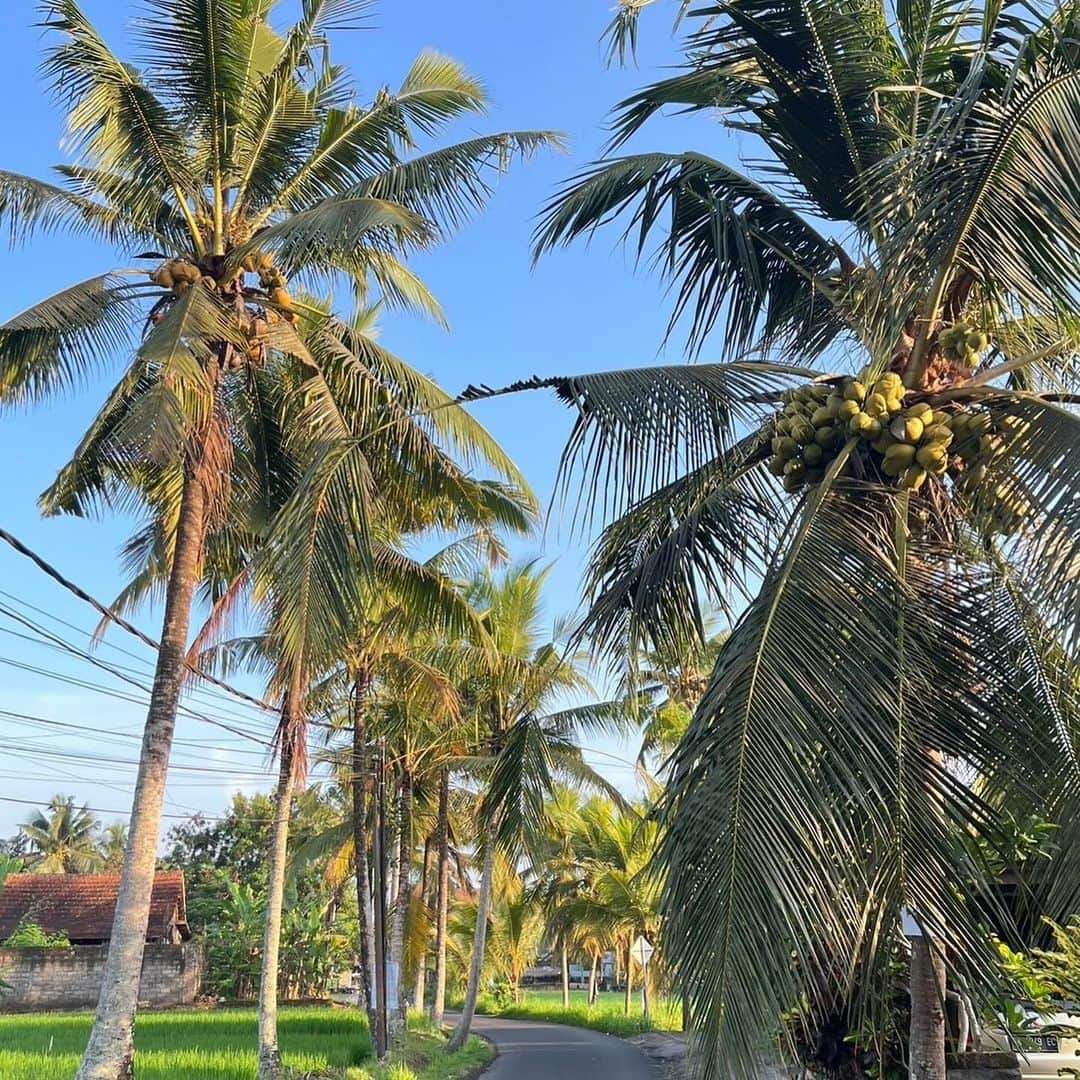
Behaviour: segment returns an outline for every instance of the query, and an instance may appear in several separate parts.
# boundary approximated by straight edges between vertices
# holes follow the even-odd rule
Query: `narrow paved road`
[[[478,1016],[473,1021],[473,1031],[492,1040],[499,1054],[484,1077],[493,1080],[629,1080],[658,1080],[660,1072],[637,1048],[619,1039],[588,1030],[559,1025],[520,1020],[491,1018]]]

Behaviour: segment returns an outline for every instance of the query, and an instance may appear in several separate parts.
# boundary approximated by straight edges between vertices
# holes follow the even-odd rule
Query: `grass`
[[[492,1057],[490,1046],[474,1038],[456,1055],[445,1054],[442,1038],[428,1028],[409,1032],[403,1054],[386,1066],[375,1066],[365,1016],[354,1010],[326,1007],[282,1008],[278,1024],[283,1060],[295,1075],[330,1080],[458,1080],[475,1075]],[[256,1070],[256,1010],[248,1009],[194,1010],[141,1014],[136,1021],[137,1071],[140,1080],[252,1080]],[[93,1020],[90,1013],[54,1014],[0,1016],[0,1076],[5,1080],[72,1080]]]
[[[640,995],[636,993],[631,1004],[631,1016],[624,1015],[624,998],[621,992],[600,993],[595,1004],[589,1008],[587,991],[571,991],[569,1008],[563,1008],[561,991],[522,991],[522,1001],[515,1004],[500,1005],[490,998],[482,996],[477,1010],[488,1015],[519,1019],[528,1019],[587,1028],[620,1037],[628,1037],[648,1031],[681,1031],[681,1016],[678,1003],[666,999],[650,1002],[651,1020],[646,1024],[640,1014]]]
[[[493,1048],[484,1040],[474,1036],[470,1037],[460,1051],[449,1055],[445,1049],[445,1038],[436,1032],[427,1020],[410,1017],[410,1030],[407,1034],[403,1054],[393,1056],[387,1065],[371,1065],[357,1069],[346,1070],[346,1080],[463,1080],[477,1076],[490,1062],[494,1056]]]

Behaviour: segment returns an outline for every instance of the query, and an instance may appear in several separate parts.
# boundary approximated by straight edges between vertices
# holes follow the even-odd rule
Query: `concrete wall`
[[[0,990],[0,1012],[15,1012],[95,1008],[100,989],[108,946],[76,946],[71,949],[32,948],[0,948],[0,979],[10,986],[11,990]],[[202,951],[200,946],[190,943],[179,945],[148,943],[145,948],[140,984],[139,1003],[150,1007],[165,1007],[190,1004],[199,992],[202,973]]]

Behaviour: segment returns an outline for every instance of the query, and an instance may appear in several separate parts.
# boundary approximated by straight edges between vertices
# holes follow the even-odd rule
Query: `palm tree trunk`
[[[430,878],[432,845],[432,839],[430,835],[425,842],[419,890],[419,912],[421,920],[425,924],[419,952],[413,998],[414,1008],[423,1012],[426,987],[427,941],[430,928],[427,922],[430,911],[430,898],[431,882]]]
[[[366,703],[370,685],[370,678],[366,670],[361,668],[354,675],[352,712],[352,775],[351,779],[352,825],[354,848],[354,866],[357,900],[361,982],[360,995],[369,1020],[369,1030],[375,1032],[375,1003],[372,982],[375,968],[375,948],[367,828],[367,780],[368,764],[366,740]]]
[[[924,927],[922,934],[911,938],[910,981],[909,1072],[910,1080],[946,1080],[946,975],[944,959]],[[928,766],[928,794],[939,815],[944,817],[943,798],[939,770],[944,769],[944,756],[940,750],[927,750]],[[941,896],[949,886],[939,871],[932,884],[932,891]]]
[[[946,1020],[944,1007],[946,986],[944,961],[928,935],[911,938],[910,985],[910,1000],[911,1008],[910,1031],[909,1072],[911,1080],[946,1080]]]
[[[397,1025],[401,1030],[405,1026],[407,1011],[407,1000],[403,967],[405,925],[410,896],[409,882],[412,851],[412,825],[413,777],[407,765],[402,771],[399,795],[399,823],[396,894],[390,946],[390,960],[398,972],[398,1001],[394,1003]]]
[[[435,928],[435,986],[432,1010],[432,1020],[437,1030],[442,1026],[445,1002],[449,874],[449,794],[450,780],[449,769],[443,768],[440,780],[437,832],[437,858],[438,862]]]
[[[297,748],[303,722],[300,666],[297,664],[287,696],[283,713],[280,743],[278,788],[270,844],[266,909],[258,1006],[258,1080],[271,1080],[281,1074],[281,1059],[278,1043],[277,1014],[279,961],[290,814],[298,762]]]
[[[625,984],[624,1015],[629,1016],[631,1012],[632,992],[632,942],[628,941],[626,946],[625,963]]]
[[[207,518],[207,494],[201,449],[191,452],[184,468],[184,480],[172,563],[166,593],[163,627],[133,797],[133,806],[110,939],[110,944],[93,1027],[77,1075],[77,1080],[131,1080],[135,1074],[133,1032],[166,781],[177,708],[185,673],[185,658],[192,600],[198,576]]]
[[[597,992],[597,986],[598,966],[600,957],[600,953],[594,952],[592,956],[588,990],[588,1006],[591,1008],[595,1003]]]
[[[490,906],[495,853],[496,823],[493,818],[487,823],[484,860],[477,902],[477,919],[468,981],[460,1019],[448,1044],[448,1050],[452,1052],[461,1048],[468,1037],[475,1012],[484,957],[488,918]]]
[[[570,1001],[569,990],[569,964],[567,947],[565,937],[561,941],[560,953],[561,959],[562,1001],[563,1008],[568,1010]]]

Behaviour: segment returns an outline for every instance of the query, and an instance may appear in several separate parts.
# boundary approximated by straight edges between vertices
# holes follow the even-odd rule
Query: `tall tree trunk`
[[[624,1015],[629,1016],[631,1012],[632,992],[632,942],[628,941],[626,946],[625,961],[625,984]]]
[[[455,1051],[461,1048],[468,1037],[476,1007],[484,958],[488,918],[491,898],[497,828],[495,820],[490,819],[486,828],[485,851],[479,891],[477,899],[477,918],[474,941],[466,992],[459,1021],[448,1044],[448,1050]]]
[[[911,938],[910,985],[911,1020],[910,1024],[909,1074],[912,1080],[946,1080],[946,1024],[945,1007],[946,974],[944,961],[929,936]]]
[[[450,776],[448,768],[443,768],[440,780],[437,832],[437,859],[438,863],[435,925],[435,985],[432,1012],[432,1020],[437,1029],[441,1028],[444,1013],[446,980],[449,873],[449,798]]]
[[[389,1004],[394,1010],[397,1029],[404,1029],[407,1015],[407,999],[403,966],[404,952],[404,933],[410,897],[410,869],[412,853],[412,837],[413,777],[407,764],[403,767],[399,790],[397,877],[390,947],[390,962],[396,966],[398,977],[398,1001]]]
[[[562,1004],[564,1009],[568,1009],[570,1001],[569,974],[569,963],[567,946],[565,938],[562,936],[560,946],[562,991]]]
[[[588,988],[588,997],[587,1001],[590,1009],[595,1003],[597,992],[597,988],[598,966],[600,958],[600,953],[593,951]]]
[[[192,599],[198,576],[207,519],[207,493],[203,460],[205,445],[186,461],[173,558],[167,586],[162,633],[142,742],[132,810],[108,952],[94,1023],[77,1075],[77,1080],[131,1080],[134,1075],[133,1023],[135,1017],[167,773],[179,698],[184,680],[186,651]]]
[[[374,958],[375,948],[367,827],[367,794],[368,766],[366,720],[366,707],[371,678],[365,668],[359,668],[354,676],[352,711],[352,775],[351,779],[352,827],[354,846],[354,867],[357,901],[361,982],[360,995],[369,1020],[369,1030],[375,1032]]]
[[[266,909],[258,1004],[258,1080],[271,1080],[281,1073],[281,1058],[278,1045],[277,1008],[280,944],[290,816],[297,769],[302,756],[298,743],[302,737],[303,705],[301,667],[297,664],[284,705],[280,735],[279,774],[275,811],[270,844]]]
[[[375,1047],[378,1060],[383,1061],[388,1053],[387,1011],[386,914],[386,796],[385,787],[386,765],[385,737],[380,736],[377,742],[376,761],[374,852],[375,874],[374,903],[375,959],[373,970],[375,975]]]
[[[946,970],[943,956],[924,927],[922,935],[911,938],[910,983],[909,1074],[911,1080],[946,1080]],[[929,799],[940,815],[944,814],[940,772],[944,767],[944,755],[939,750],[929,750],[927,780]],[[932,892],[943,894],[948,885],[940,868],[931,887]]]
[[[432,839],[429,835],[425,842],[419,889],[419,917],[424,924],[419,953],[413,998],[414,1008],[423,1012],[426,987],[427,944],[430,927],[427,923],[431,908],[431,899],[429,895],[431,888],[431,869]]]

